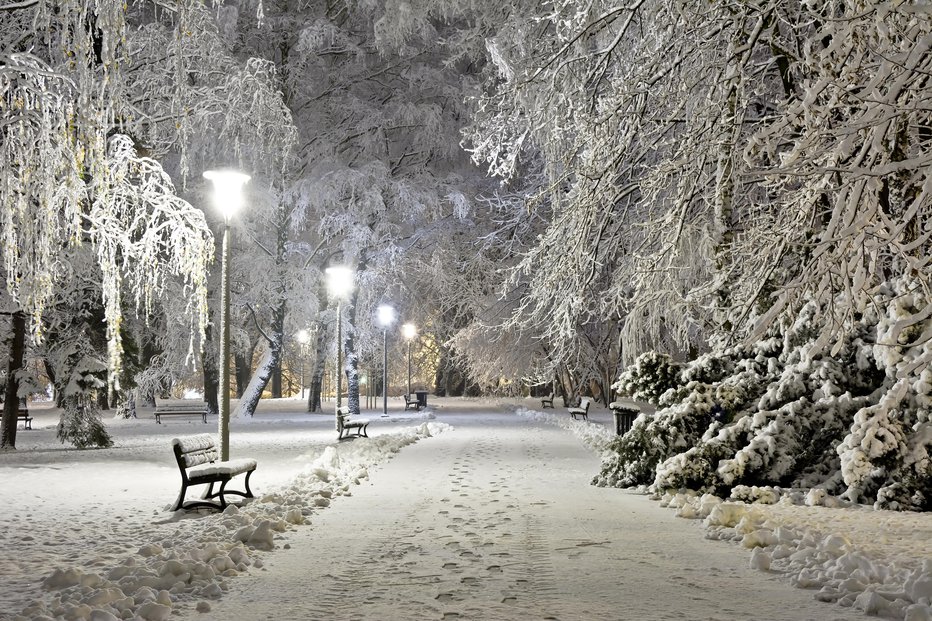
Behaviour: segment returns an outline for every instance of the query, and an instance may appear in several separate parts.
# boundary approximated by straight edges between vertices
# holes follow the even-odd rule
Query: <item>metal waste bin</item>
[[[419,407],[423,408],[427,406],[427,397],[428,391],[414,391],[419,405]]]
[[[616,402],[612,402],[609,406],[612,411],[615,425],[616,435],[621,436],[631,429],[634,421],[640,413],[640,409],[633,405]]]

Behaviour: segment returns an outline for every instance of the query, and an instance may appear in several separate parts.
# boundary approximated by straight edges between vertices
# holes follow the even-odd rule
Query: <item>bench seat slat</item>
[[[253,470],[257,467],[257,462],[255,459],[243,458],[223,462],[205,463],[187,468],[187,472],[189,479],[218,475],[227,475],[234,476],[248,471]]]

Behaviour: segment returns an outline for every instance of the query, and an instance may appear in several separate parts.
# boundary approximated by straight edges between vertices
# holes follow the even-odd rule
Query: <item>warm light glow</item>
[[[402,325],[402,333],[405,339],[410,339],[417,335],[417,330],[414,324],[410,323],[406,323]]]
[[[378,308],[378,322],[383,328],[387,327],[393,323],[395,318],[395,312],[394,308],[388,305],[380,305]]]
[[[346,298],[353,289],[354,272],[351,268],[344,266],[333,266],[326,268],[327,284],[330,294],[335,297],[342,298]]]
[[[203,177],[213,183],[214,189],[214,205],[221,213],[227,223],[243,204],[242,187],[252,178],[248,175],[234,170],[211,170],[203,172]]]
[[[303,345],[308,343],[310,337],[309,332],[305,329],[301,329],[296,335],[297,341]]]

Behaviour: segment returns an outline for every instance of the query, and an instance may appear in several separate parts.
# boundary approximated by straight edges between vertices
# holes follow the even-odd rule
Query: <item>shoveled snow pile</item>
[[[520,406],[515,413],[520,416],[561,427],[574,433],[591,450],[600,454],[607,449],[610,442],[616,438],[613,432],[600,425],[594,425],[582,420],[575,420],[567,415],[562,416],[528,409]]]
[[[305,455],[309,465],[290,482],[238,507],[230,504],[222,514],[207,512],[195,519],[183,510],[167,514],[166,524],[174,524],[174,528],[160,539],[146,543],[116,566],[70,567],[57,569],[42,582],[48,595],[25,608],[17,619],[43,620],[54,619],[109,621],[120,619],[142,619],[148,621],[162,621],[170,617],[174,609],[194,603],[196,611],[210,611],[210,601],[219,598],[228,587],[228,580],[250,569],[263,567],[263,551],[271,550],[281,543],[289,529],[308,522],[314,512],[327,507],[338,497],[350,495],[352,487],[368,477],[368,468],[387,460],[405,446],[448,429],[445,423],[426,422],[417,427],[325,448],[321,453]]]
[[[710,494],[668,493],[661,498],[661,505],[676,508],[678,516],[704,520],[708,538],[738,542],[751,551],[750,567],[764,571],[773,571],[788,575],[796,587],[818,590],[815,599],[856,609],[873,616],[919,621],[932,621],[932,559],[915,549],[889,552],[882,558],[855,545],[844,534],[823,533],[811,528],[800,528],[796,522],[783,519],[779,511],[769,510],[769,503],[776,502],[780,505],[796,505],[801,499],[790,494],[781,497],[780,490],[747,490],[765,504],[749,504],[742,502],[727,502]],[[867,507],[854,506],[845,509],[855,522],[862,512],[881,513]],[[822,503],[826,499],[810,493],[806,498],[807,504]]]

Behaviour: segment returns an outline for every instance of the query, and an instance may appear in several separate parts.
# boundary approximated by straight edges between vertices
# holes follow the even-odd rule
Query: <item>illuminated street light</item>
[[[338,355],[337,366],[337,384],[336,389],[337,393],[335,419],[338,426],[342,394],[343,359],[342,354],[343,347],[342,336],[342,302],[353,289],[354,272],[351,268],[344,266],[332,266],[325,269],[327,280],[328,291],[337,301],[337,351]]]
[[[212,182],[214,190],[213,197],[215,206],[221,213],[224,219],[224,227],[222,244],[221,295],[221,339],[220,356],[221,360],[220,381],[219,425],[220,447],[220,460],[229,460],[230,383],[230,296],[229,273],[231,261],[230,225],[232,216],[242,207],[243,201],[242,188],[252,177],[243,173],[230,170],[212,170],[203,172],[204,178]]]
[[[387,328],[395,321],[395,312],[394,308],[388,305],[380,305],[378,308],[378,322],[383,328],[383,412],[382,416],[388,416],[387,409]]]

